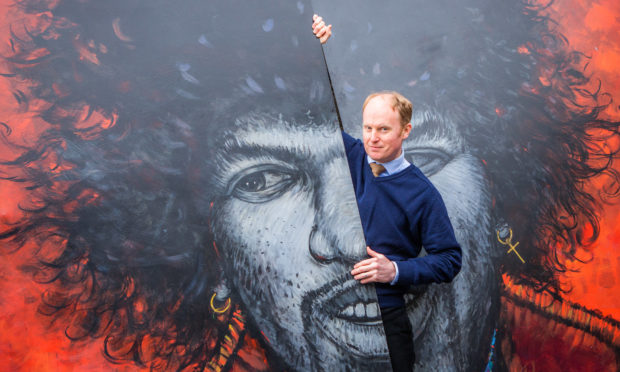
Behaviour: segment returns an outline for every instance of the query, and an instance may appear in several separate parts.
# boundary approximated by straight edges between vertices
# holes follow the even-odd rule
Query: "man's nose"
[[[348,165],[344,157],[337,157],[332,159],[322,167],[319,173],[319,180],[316,186],[314,197],[315,215],[313,228],[309,237],[309,252],[316,262],[324,264],[337,260],[349,263],[357,262],[365,257],[365,243],[357,206],[348,169]]]
[[[371,141],[374,142],[378,141],[379,139],[378,132],[376,130],[372,130],[371,133]]]

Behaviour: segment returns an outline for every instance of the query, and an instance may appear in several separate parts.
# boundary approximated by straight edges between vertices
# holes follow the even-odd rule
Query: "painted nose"
[[[335,157],[325,164],[320,173],[318,185],[315,191],[315,215],[313,228],[309,237],[309,252],[315,261],[322,264],[327,264],[334,261],[340,261],[348,263],[357,262],[365,256],[365,242],[347,163],[344,157]]]

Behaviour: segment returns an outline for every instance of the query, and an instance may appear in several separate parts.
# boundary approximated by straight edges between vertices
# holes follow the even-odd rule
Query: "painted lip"
[[[368,287],[365,288],[354,280],[348,280],[332,285],[314,299],[310,305],[312,321],[323,326],[317,327],[317,331],[322,333],[334,344],[345,349],[354,355],[366,358],[374,357],[387,358],[388,352],[386,347],[382,347],[382,343],[372,342],[378,337],[384,337],[384,333],[378,304],[376,299],[372,297]]]
[[[377,301],[368,297],[367,291],[364,291],[359,285],[334,293],[332,298],[328,299],[325,303],[325,308],[328,314],[342,319],[348,321],[365,325],[374,325],[381,324],[381,317]]]

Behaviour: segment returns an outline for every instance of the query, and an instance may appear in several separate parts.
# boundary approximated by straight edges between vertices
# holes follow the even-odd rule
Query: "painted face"
[[[216,200],[214,224],[215,239],[221,254],[227,282],[271,348],[289,368],[300,370],[358,370],[362,368],[387,368],[388,358],[380,317],[372,288],[358,284],[349,273],[354,263],[365,258],[365,244],[339,130],[316,125],[289,123],[274,115],[251,115],[237,120],[237,128],[223,144],[217,157],[216,188],[221,197]]]
[[[348,273],[352,265],[365,257],[364,240],[339,132],[314,125],[293,124],[270,115],[251,115],[237,120],[237,128],[223,144],[217,157],[216,183],[215,188],[222,197],[216,199],[215,238],[221,253],[226,278],[246,311],[275,353],[293,369],[359,369],[374,364],[383,369],[388,361],[377,305],[371,294],[372,287],[360,286]],[[414,327],[419,368],[448,368],[456,362],[472,366],[471,345],[485,344],[490,324],[472,329],[471,324],[488,312],[497,288],[490,250],[490,200],[482,163],[469,153],[452,117],[428,111],[415,111],[412,120],[416,136],[403,143],[407,158],[427,174],[443,196],[458,239],[463,248],[463,269],[452,283],[417,288],[407,297],[410,319]],[[468,329],[466,333],[453,332],[456,329]]]
[[[385,163],[395,159],[400,155],[403,140],[408,137],[412,126],[408,123],[403,129],[399,113],[393,109],[389,98],[385,96],[377,96],[370,100],[366,106],[363,113],[363,142],[366,153],[374,160],[381,163]]]
[[[483,166],[480,160],[472,155],[457,129],[455,116],[437,113],[430,110],[419,110],[414,112],[412,123],[416,134],[403,143],[403,148],[409,161],[421,168],[441,194],[446,206],[458,240],[462,247],[463,254],[461,271],[452,283],[417,287],[407,299],[409,317],[414,328],[416,351],[416,370],[450,370],[457,366],[466,370],[481,370],[489,349],[488,335],[493,332],[494,322],[479,322],[495,312],[491,308],[497,298],[498,282],[494,265],[498,257],[492,248],[491,200]]]
[[[510,63],[503,65],[493,48],[511,50],[504,42],[509,39],[501,34],[510,19],[512,23],[521,13],[521,6],[514,2],[462,1],[403,1],[367,3],[354,20],[341,26],[345,30],[327,43],[326,54],[345,129],[354,136],[360,136],[361,106],[368,93],[387,89],[399,92],[413,102],[412,135],[402,143],[406,159],[424,172],[442,194],[458,240],[463,250],[462,269],[452,283],[418,288],[409,299],[409,312],[415,334],[416,370],[447,370],[470,371],[483,370],[489,351],[493,328],[497,326],[500,277],[497,272],[498,256],[506,253],[496,249],[492,204],[486,168],[480,160],[481,150],[501,137],[480,134],[479,128],[488,128],[498,118],[494,110],[499,102],[509,106],[516,98],[514,94],[521,84],[523,65],[515,58],[503,58]],[[347,19],[358,2],[342,0],[351,7],[343,8],[343,2],[320,1],[324,19]],[[397,33],[408,37],[393,37]],[[392,27],[385,27],[386,19]]]

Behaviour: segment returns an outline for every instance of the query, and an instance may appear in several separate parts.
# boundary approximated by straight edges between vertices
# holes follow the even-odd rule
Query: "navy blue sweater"
[[[461,266],[461,249],[456,239],[443,201],[438,191],[414,164],[399,173],[382,177],[373,177],[362,142],[343,132],[343,137],[363,228],[367,245],[396,263],[399,270],[399,278],[395,285],[375,283],[380,307],[400,306],[404,304],[403,295],[409,286],[437,282],[450,282],[459,271]],[[422,245],[428,254],[418,258]]]

